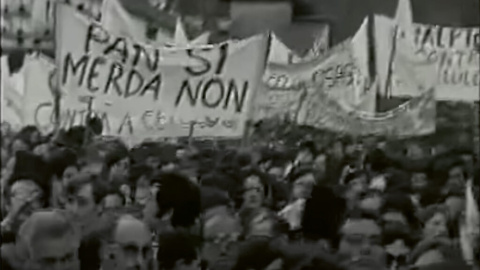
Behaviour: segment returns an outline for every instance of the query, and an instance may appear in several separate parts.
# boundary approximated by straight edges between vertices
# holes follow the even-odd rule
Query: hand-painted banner
[[[28,55],[25,60],[24,65],[25,86],[24,105],[24,121],[26,125],[34,125],[44,132],[49,132],[53,131],[55,125],[54,108],[54,89],[57,82],[55,71],[55,65],[52,60],[40,55]]]
[[[290,118],[294,117],[293,112],[298,110],[302,95],[306,88],[314,87],[320,89],[336,100],[343,106],[347,108],[354,108],[361,111],[375,112],[375,102],[364,102],[372,95],[366,95],[369,89],[370,83],[368,68],[368,56],[366,19],[365,22],[354,37],[336,46],[320,57],[310,62],[288,65],[269,63],[263,77],[263,83],[256,106],[256,119],[278,115],[289,115]]]
[[[320,89],[311,88],[303,104],[297,119],[298,124],[311,126],[336,132],[355,136],[376,135],[400,138],[405,137],[424,135],[435,132],[435,125],[436,107],[433,88],[420,97],[416,97],[395,110],[384,113],[363,113],[353,110],[346,110],[333,99]],[[371,91],[369,95],[375,95],[375,91]]]
[[[437,100],[449,100],[466,101],[479,100],[478,88],[480,87],[480,56],[476,48],[480,45],[480,28],[467,28],[445,27],[421,24],[414,24],[414,33],[412,33],[415,45],[415,53],[424,59],[436,62],[438,66],[438,71],[434,78],[437,80],[436,95]],[[382,89],[386,89],[389,64],[391,58],[393,35],[395,24],[393,20],[384,16],[375,15],[375,24],[376,64],[378,74],[380,78],[380,84]],[[391,79],[392,83],[391,94],[394,96],[415,96],[422,95],[415,88],[397,87],[401,83],[394,70]],[[404,34],[400,33],[398,38],[403,38]]]
[[[194,125],[193,137],[242,137],[246,121],[249,116],[250,106],[263,70],[267,41],[266,36],[256,36],[247,40],[183,49],[160,47],[151,47],[133,42],[129,39],[112,35],[95,22],[91,22],[64,5],[59,5],[57,9],[57,20],[61,22],[57,28],[57,58],[59,70],[59,85],[65,93],[62,103],[62,124],[67,126],[82,123],[87,113],[94,111],[103,121],[105,134],[120,136],[131,142],[138,142],[148,138],[189,136],[190,125]]]

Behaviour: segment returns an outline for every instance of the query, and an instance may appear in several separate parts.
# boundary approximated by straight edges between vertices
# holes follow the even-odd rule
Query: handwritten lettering
[[[125,38],[112,36],[98,24],[90,24],[87,31],[84,47],[85,54],[91,54],[94,43],[98,47],[103,49],[97,53],[102,53],[103,55],[112,57],[114,59],[119,58],[121,63],[130,65],[133,67],[138,67],[139,63],[145,63],[145,66],[149,71],[156,72],[159,67],[160,59],[160,53],[158,48],[150,47],[147,48],[142,45],[128,41]]]
[[[316,70],[312,75],[312,79],[313,83],[319,85],[328,89],[331,88],[341,86],[350,86],[354,84],[355,67],[354,63],[347,63],[345,64],[340,64],[322,69]]]
[[[225,64],[227,60],[228,52],[229,46],[228,48],[228,43],[222,43],[218,48],[219,56],[218,62],[215,64],[211,63],[209,59],[205,57],[198,54],[200,52],[209,52],[214,48],[208,47],[210,48],[194,49],[187,49],[186,52],[188,57],[198,62],[198,65],[195,65],[195,67],[185,67],[185,71],[192,76],[201,76],[206,74],[210,72],[214,67],[214,74],[220,75],[223,73]]]
[[[115,62],[107,62],[105,58],[101,56],[92,59],[89,55],[84,55],[77,61],[74,60],[71,54],[67,54],[64,60],[64,68],[62,80],[62,84],[65,85],[69,79],[78,78],[77,85],[82,87],[85,83],[90,92],[94,93],[101,89],[104,94],[113,94],[121,97],[128,98],[134,96],[144,96],[151,93],[153,100],[158,100],[161,88],[162,78],[160,73],[155,73],[146,79],[140,72],[135,69],[130,69],[126,70],[122,64]],[[101,81],[100,78],[106,78],[106,81]]]
[[[217,78],[210,79],[197,81],[193,89],[191,83],[188,79],[183,81],[178,95],[175,102],[175,106],[178,107],[182,101],[183,96],[186,95],[192,107],[196,107],[199,97],[202,105],[208,108],[216,108],[223,104],[223,109],[228,109],[232,98],[235,105],[235,111],[240,114],[243,110],[249,86],[248,81],[244,81],[241,89],[239,89],[237,82],[232,79],[227,82],[225,82]]]

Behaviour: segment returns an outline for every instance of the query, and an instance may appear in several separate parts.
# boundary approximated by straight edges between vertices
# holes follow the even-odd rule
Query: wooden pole
[[[473,120],[474,118],[473,133],[473,137],[474,149],[476,157],[477,165],[476,167],[479,168],[480,166],[480,101],[476,101],[478,102],[474,102],[474,107],[473,114],[474,112]]]

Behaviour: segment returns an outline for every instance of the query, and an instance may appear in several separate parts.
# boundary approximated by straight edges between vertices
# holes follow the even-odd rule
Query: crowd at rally
[[[479,254],[478,241],[473,233],[465,236],[465,185],[470,181],[478,194],[473,152],[452,150],[432,156],[418,151],[408,151],[408,156],[391,155],[382,141],[367,139],[360,141],[342,138],[323,145],[310,140],[301,141],[293,150],[277,147],[230,147],[199,149],[188,143],[145,142],[130,149],[118,139],[95,136],[82,125],[47,135],[30,125],[14,133],[3,124],[1,140],[2,173],[1,178],[2,200],[1,247],[2,270],[59,269],[142,269],[182,270],[187,269],[251,270],[270,269],[372,269],[471,269],[478,265]]]

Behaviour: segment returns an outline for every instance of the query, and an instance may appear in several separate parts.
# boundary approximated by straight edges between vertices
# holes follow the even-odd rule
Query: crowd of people
[[[363,140],[341,137],[324,145],[312,140],[301,141],[293,149],[269,146],[267,141],[264,147],[221,147],[201,149],[188,142],[145,142],[130,148],[119,139],[96,136],[82,125],[44,135],[36,127],[28,126],[14,133],[3,125],[1,140],[1,185],[2,199],[1,250],[1,270],[60,270],[181,270],[194,269],[225,270],[298,270],[477,269],[480,255],[477,235],[465,235],[465,188],[467,182],[473,183],[474,195],[478,197],[478,169],[473,152],[449,150],[431,155],[419,150],[392,155],[383,141],[367,138]]]

